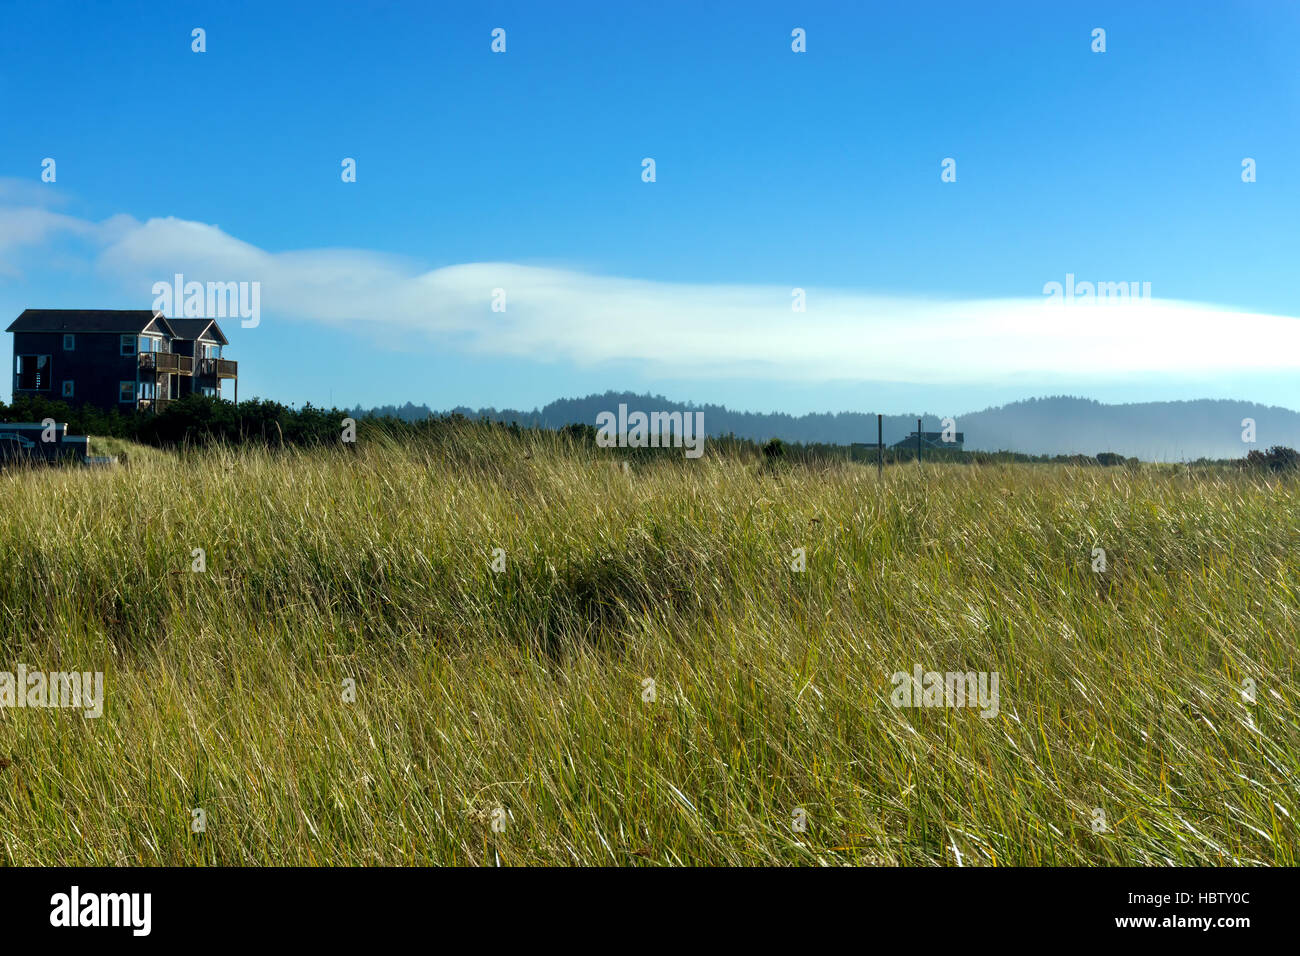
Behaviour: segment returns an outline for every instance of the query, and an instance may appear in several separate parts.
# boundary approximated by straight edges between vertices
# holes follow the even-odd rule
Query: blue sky
[[[0,4],[0,314],[31,308],[150,308],[154,280],[259,281],[261,324],[222,323],[240,366],[240,396],[352,406],[400,402],[530,408],[558,397],[624,388],[757,410],[965,411],[1033,395],[1069,392],[1111,401],[1232,396],[1300,409],[1300,116],[1300,5],[1290,3],[678,4]],[[1082,280],[1150,282],[1153,303],[1050,312],[1042,288],[1071,274]],[[357,182],[341,182],[342,158],[356,158]],[[791,52],[793,28],[807,30],[807,53]],[[941,182],[941,160],[956,159],[957,182]],[[192,28],[206,29],[206,53],[191,52]],[[41,182],[43,158],[57,160],[57,182]],[[495,27],[506,29],[506,53],[489,49]],[[1256,160],[1257,182],[1241,182],[1244,157]],[[642,158],[655,158],[656,182],[642,182]],[[1106,53],[1091,51],[1095,27],[1106,29]],[[806,312],[791,310],[794,287],[806,289]],[[491,311],[493,289],[506,290],[506,312]]]

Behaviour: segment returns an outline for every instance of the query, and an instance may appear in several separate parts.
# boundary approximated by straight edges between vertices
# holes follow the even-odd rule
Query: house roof
[[[202,337],[226,346],[229,343],[214,319],[196,318],[172,318],[167,320],[176,333],[176,337],[185,340],[196,340]]]
[[[921,444],[940,447],[952,447],[957,444],[964,444],[964,432],[955,432],[953,443],[943,441],[943,432],[923,432],[921,436]],[[915,447],[917,440],[917,432],[913,431],[905,438],[895,442],[891,447],[897,448],[902,447]]]
[[[175,334],[170,322],[160,313],[149,310],[49,310],[27,309],[9,325],[6,332],[36,332],[141,333],[156,321],[169,334]]]

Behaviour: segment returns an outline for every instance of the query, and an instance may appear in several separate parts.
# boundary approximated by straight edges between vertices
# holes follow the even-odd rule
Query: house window
[[[135,387],[136,383],[133,381],[121,381],[119,387],[119,402],[128,403],[134,402],[135,398]]]
[[[17,388],[21,390],[35,390],[48,391],[51,387],[50,373],[51,367],[51,355],[18,355],[16,359]]]
[[[73,351],[75,347],[75,334],[63,334],[63,349],[66,351]]]
[[[62,385],[62,397],[66,398],[70,398],[74,397],[74,380],[63,380]]]
[[[136,353],[136,338],[134,335],[126,334],[120,336],[120,355],[125,356],[134,356]]]
[[[156,396],[155,382],[141,382],[139,388],[139,398],[147,400],[153,400]]]

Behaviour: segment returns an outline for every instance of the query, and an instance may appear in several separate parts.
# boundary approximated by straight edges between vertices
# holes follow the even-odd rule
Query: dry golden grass
[[[1255,475],[1043,466],[899,465],[879,485],[872,467],[768,465],[740,452],[638,460],[626,475],[609,454],[558,439],[466,426],[410,447],[365,435],[358,448],[272,454],[248,450],[133,456],[131,469],[15,472],[0,478],[0,669],[104,670],[107,708],[98,721],[70,711],[0,709],[0,861],[20,864],[1296,864],[1300,728],[1296,652],[1300,621],[1300,484]],[[890,675],[913,668],[998,672],[1001,712],[990,720],[969,709],[895,709]],[[1092,548],[1107,550],[1108,572],[1092,572]],[[806,548],[807,571],[790,570],[793,548]],[[193,548],[205,549],[207,571],[191,572]],[[493,548],[505,549],[505,572],[492,572]],[[193,809],[205,811],[206,832],[191,830]],[[1093,809],[1105,811],[1106,832],[1093,832]]]

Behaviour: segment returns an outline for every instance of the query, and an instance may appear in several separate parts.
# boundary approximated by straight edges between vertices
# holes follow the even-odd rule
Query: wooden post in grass
[[[883,414],[878,414],[878,478],[883,479]]]
[[[918,465],[921,461],[922,447],[922,430],[922,419],[918,417],[917,442],[917,455]]]

